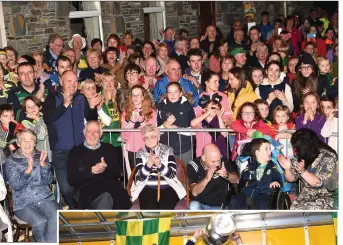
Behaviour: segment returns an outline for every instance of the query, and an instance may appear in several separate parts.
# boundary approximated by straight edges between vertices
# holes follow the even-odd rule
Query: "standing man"
[[[61,36],[57,34],[51,34],[49,38],[48,44],[44,53],[44,63],[43,67],[48,71],[52,72],[54,67],[56,67],[56,63],[58,56],[62,54],[64,45]]]
[[[64,199],[71,209],[74,207],[73,196],[73,189],[68,182],[67,175],[67,167],[69,151],[74,147],[83,143],[85,139],[83,134],[84,126],[84,120],[97,120],[98,116],[96,106],[100,104],[101,98],[99,94],[94,95],[94,97],[90,99],[90,104],[82,93],[81,95],[77,89],[78,83],[76,73],[72,71],[65,71],[60,78],[61,86],[63,87],[58,88],[56,93],[49,95],[46,100],[43,107],[43,118],[48,128],[50,146],[52,153],[52,164],[55,169],[58,183],[60,187]]]
[[[206,28],[206,32],[204,37],[205,39],[200,42],[200,48],[208,54],[208,58],[216,51],[219,45],[219,37],[217,37],[217,34],[216,27],[212,25],[210,25]]]

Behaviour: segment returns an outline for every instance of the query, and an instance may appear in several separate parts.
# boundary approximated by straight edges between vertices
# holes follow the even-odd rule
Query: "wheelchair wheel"
[[[285,192],[279,192],[277,198],[277,210],[289,210],[291,205],[291,201],[287,193]]]

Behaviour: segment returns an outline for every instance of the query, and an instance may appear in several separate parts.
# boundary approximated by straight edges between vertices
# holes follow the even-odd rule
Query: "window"
[[[4,17],[2,5],[2,2],[0,2],[0,47],[2,48],[6,46],[7,46],[6,32],[5,29]]]
[[[145,37],[146,40],[160,39],[159,29],[163,29],[163,31],[166,27],[166,26],[165,3],[161,1],[159,2],[143,2],[144,20],[144,27],[146,36]]]
[[[101,8],[100,1],[90,2],[82,1],[84,2],[71,2],[71,6],[72,10],[70,13],[69,17],[71,20],[71,26],[72,34],[78,33],[85,37],[87,41],[88,46],[90,46],[91,40],[95,38],[100,38],[103,42],[103,30],[102,25]]]

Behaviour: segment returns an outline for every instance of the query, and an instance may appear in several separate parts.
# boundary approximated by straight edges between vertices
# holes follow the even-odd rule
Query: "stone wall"
[[[144,38],[144,16],[142,2],[101,2],[102,17],[103,21],[103,26],[104,38],[106,39],[107,36],[112,33],[116,33],[120,35],[126,30],[132,31],[134,37]]]
[[[196,36],[199,32],[199,2],[185,1],[187,2],[165,2],[166,14],[166,25],[174,27],[176,30],[177,35],[182,28],[189,30],[189,36]]]
[[[49,34],[53,33],[57,33],[61,35],[64,41],[67,41],[70,36],[70,21],[68,17],[69,12],[63,14],[60,10],[64,8],[59,6],[61,2],[48,1],[44,2],[14,2],[2,2],[3,6],[4,17],[7,41],[7,44],[12,46],[18,50],[19,54],[31,53],[35,51],[44,49],[48,42]]]

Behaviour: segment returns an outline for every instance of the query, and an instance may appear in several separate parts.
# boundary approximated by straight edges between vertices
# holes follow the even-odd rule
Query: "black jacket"
[[[170,103],[166,98],[157,105],[158,112],[157,113],[157,120],[158,126],[161,126],[167,119],[170,114],[175,115],[176,121],[172,124],[182,128],[186,128],[190,127],[191,120],[195,118],[195,113],[193,107],[187,100],[185,97],[181,97],[179,102],[174,103]],[[185,153],[191,149],[191,138],[189,132],[174,133],[169,133],[169,140],[168,137],[168,133],[164,132],[161,136],[161,143],[171,146],[173,148],[175,155],[180,154],[180,146],[181,148],[181,153]]]

